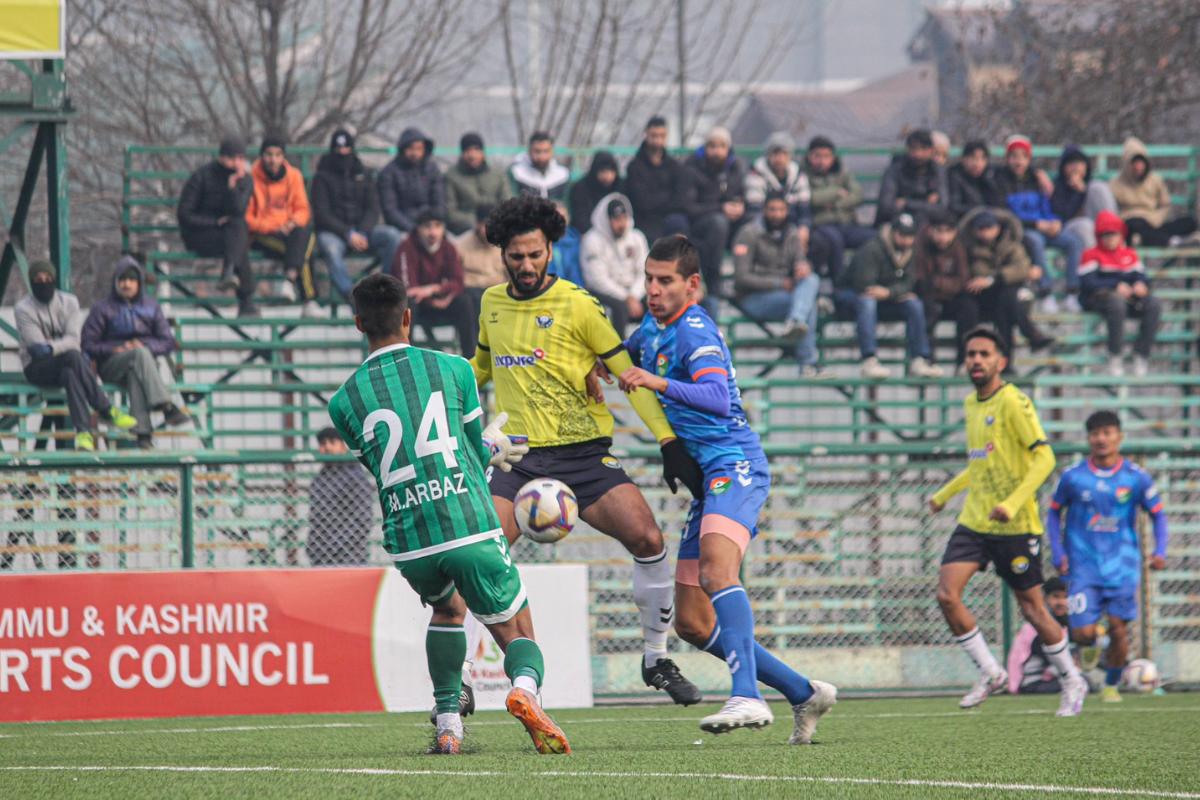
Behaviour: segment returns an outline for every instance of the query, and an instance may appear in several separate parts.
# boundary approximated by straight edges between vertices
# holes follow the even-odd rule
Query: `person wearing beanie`
[[[1121,170],[1109,183],[1121,216],[1126,222],[1131,237],[1136,237],[1141,246],[1150,247],[1178,246],[1197,231],[1197,222],[1190,214],[1172,218],[1172,203],[1169,190],[1161,175],[1153,171],[1147,148],[1141,140],[1130,136],[1123,144]]]
[[[785,131],[778,131],[771,134],[764,146],[764,154],[755,160],[745,182],[747,213],[754,218],[761,216],[766,196],[770,193],[782,193],[789,205],[789,220],[796,228],[806,251],[812,223],[811,192],[807,174],[793,156],[796,141]]]
[[[863,200],[863,190],[849,170],[844,170],[833,141],[825,136],[817,135],[808,142],[804,166],[811,190],[812,230],[811,252],[814,265],[836,284],[845,266],[846,248],[856,249],[875,237],[875,230],[859,223],[857,211]]]
[[[876,212],[875,227],[891,221],[898,213],[905,212],[911,214],[919,225],[932,207],[948,205],[948,188],[946,168],[933,160],[934,148],[932,136],[928,130],[918,129],[908,134],[905,141],[906,153],[894,156],[881,181]]]
[[[249,258],[249,231],[246,221],[246,213],[255,186],[245,159],[246,149],[244,141],[236,135],[228,135],[219,143],[218,158],[202,166],[190,175],[181,192],[176,211],[181,236],[187,249],[201,257],[222,258],[222,273],[217,287],[223,291],[233,290],[238,297],[238,316],[258,316],[258,311],[252,302],[255,286]]]
[[[434,142],[418,128],[410,127],[403,131],[398,141],[396,157],[381,171],[378,184],[380,208],[385,222],[402,233],[409,234],[415,231],[417,218],[427,211],[433,211],[444,218],[446,206],[444,177],[433,158]]]
[[[133,428],[138,421],[110,402],[80,348],[83,317],[77,296],[56,288],[57,273],[53,265],[45,260],[31,263],[29,270],[30,293],[15,304],[14,310],[19,346],[19,354],[25,378],[32,385],[44,388],[61,388],[65,390],[71,423],[75,431],[74,445],[76,450],[91,451],[96,448],[96,433],[92,423],[91,410],[96,411],[101,420],[121,430]]]
[[[516,157],[509,169],[509,175],[518,195],[533,195],[556,201],[567,200],[571,172],[554,158],[554,139],[551,133],[544,131],[535,131],[530,137],[527,150]]]
[[[618,163],[613,154],[605,150],[599,150],[594,153],[587,173],[570,187],[569,194],[570,215],[576,228],[583,237],[591,228],[593,212],[603,198],[613,193],[624,193],[624,183],[620,176]]]
[[[478,339],[478,315],[474,314],[471,299],[465,294],[464,269],[460,255],[452,243],[446,240],[444,219],[440,210],[426,209],[417,216],[415,233],[407,237],[397,250],[389,272],[404,283],[413,318],[412,325],[421,327],[430,341],[436,341],[431,328],[440,325],[452,325],[456,331],[461,352],[466,359],[473,356]]]
[[[1094,231],[1094,221],[1101,211],[1117,212],[1118,208],[1110,187],[1106,182],[1092,179],[1092,161],[1081,148],[1073,144],[1067,144],[1061,153],[1050,199],[1051,212],[1064,221],[1065,229],[1080,239],[1086,249],[1096,246]]]
[[[656,115],[647,122],[642,142],[633,158],[627,165],[625,183],[626,193],[632,205],[632,212],[649,243],[671,233],[686,233],[688,228],[687,218],[681,211],[679,201],[681,190],[681,166],[667,151],[668,129],[666,119]]]
[[[645,262],[649,252],[649,244],[644,234],[637,228],[630,201],[622,194],[613,192],[600,199],[593,210],[588,231],[581,237],[580,264],[587,288],[608,310],[608,316],[618,334],[624,339],[629,323],[640,321],[644,314],[645,282]]]
[[[722,127],[715,127],[706,136],[705,143],[684,161],[681,185],[682,208],[688,217],[689,237],[698,250],[704,286],[703,306],[715,320],[718,316],[721,287],[721,264],[726,247],[746,220],[745,187],[746,170],[744,162],[734,153],[730,132]]]
[[[477,133],[469,132],[462,136],[460,142],[460,158],[445,174],[445,186],[447,227],[454,234],[465,235],[473,231],[476,221],[476,210],[483,205],[496,206],[513,195],[506,174],[501,170],[492,169],[487,160],[483,138]]]

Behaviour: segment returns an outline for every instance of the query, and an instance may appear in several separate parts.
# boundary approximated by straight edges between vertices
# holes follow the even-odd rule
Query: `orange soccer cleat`
[[[539,754],[571,754],[571,748],[562,730],[546,713],[540,706],[535,696],[525,689],[513,688],[507,696],[506,705],[508,712],[522,723],[528,732]]]

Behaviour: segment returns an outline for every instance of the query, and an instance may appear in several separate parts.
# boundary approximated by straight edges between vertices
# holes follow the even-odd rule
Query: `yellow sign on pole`
[[[0,60],[14,60],[39,58],[60,59],[65,57],[65,0],[0,0]]]

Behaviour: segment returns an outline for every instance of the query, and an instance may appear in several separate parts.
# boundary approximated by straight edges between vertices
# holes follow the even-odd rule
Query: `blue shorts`
[[[768,497],[771,479],[768,464],[764,458],[713,465],[705,470],[705,494],[703,500],[692,500],[680,543],[677,560],[698,560],[700,556],[700,530],[702,517],[709,514],[717,514],[734,520],[749,530],[752,539],[756,535],[759,515]]]
[[[1138,584],[1132,584],[1113,588],[1094,585],[1081,585],[1069,584],[1068,596],[1069,624],[1071,628],[1094,625],[1099,621],[1103,613],[1107,612],[1110,616],[1127,621],[1137,618],[1138,602]]]

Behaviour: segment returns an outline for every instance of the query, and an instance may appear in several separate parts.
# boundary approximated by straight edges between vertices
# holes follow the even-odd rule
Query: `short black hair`
[[[318,444],[323,444],[332,441],[340,441],[341,437],[337,430],[331,426],[327,426],[317,431],[316,438]]]
[[[542,231],[550,243],[558,241],[565,233],[566,223],[553,202],[547,199],[531,195],[522,195],[504,201],[493,209],[486,222],[488,242],[503,249],[517,236],[537,230]]]
[[[1008,345],[1002,335],[992,327],[988,325],[980,325],[973,328],[964,334],[962,341],[964,345],[971,340],[977,338],[985,338],[993,342],[996,346],[1000,353],[1006,357],[1009,356]]]
[[[700,272],[700,264],[698,248],[681,234],[676,234],[662,237],[656,240],[649,251],[647,259],[664,262],[675,262],[678,273],[685,279]]]
[[[925,148],[933,146],[932,133],[927,129],[922,128],[911,131],[907,136],[905,140],[906,147],[921,147]]]
[[[1085,428],[1088,433],[1103,427],[1112,427],[1121,428],[1121,422],[1117,412],[1110,410],[1101,410],[1093,413],[1085,420]]]
[[[1042,587],[1044,596],[1057,592],[1067,592],[1067,584],[1061,577],[1053,576],[1045,581]]]
[[[434,208],[427,208],[419,213],[416,219],[417,226],[423,225],[429,222],[440,222],[444,224],[445,220],[445,215],[440,209]]]
[[[541,141],[547,141],[553,143],[554,139],[553,135],[549,132],[544,130],[539,130],[534,132],[533,132],[529,138],[529,146]]]
[[[963,147],[961,154],[964,158],[971,155],[976,152],[982,151],[985,157],[990,157],[990,150],[987,142],[981,139],[973,139],[966,142]]]
[[[646,124],[645,129],[648,130],[652,128],[663,127],[667,127],[668,124],[666,119],[660,115],[655,115],[650,118]]]
[[[777,190],[769,190],[766,194],[763,202],[764,208],[767,203],[774,201],[781,201],[787,204],[788,198],[784,192]]]
[[[370,338],[377,339],[401,334],[403,316],[408,304],[406,287],[402,281],[387,273],[374,273],[358,281],[351,292],[356,315],[363,331]]]

